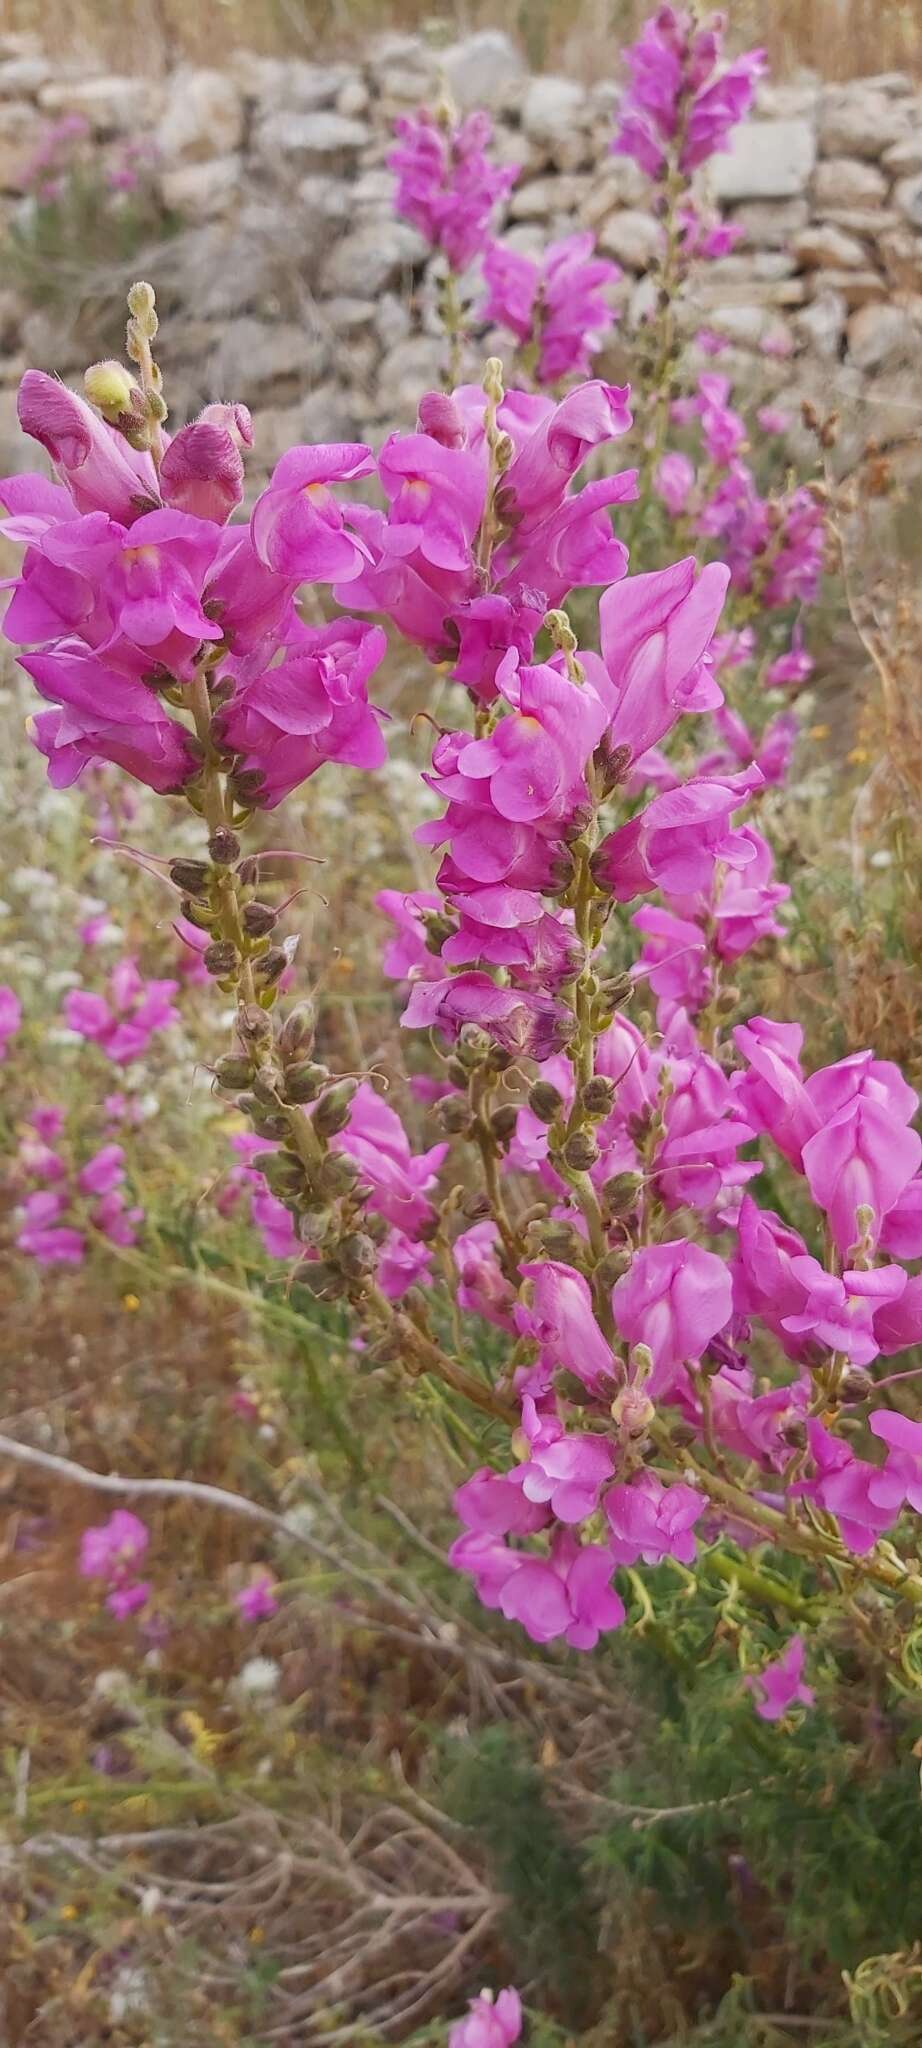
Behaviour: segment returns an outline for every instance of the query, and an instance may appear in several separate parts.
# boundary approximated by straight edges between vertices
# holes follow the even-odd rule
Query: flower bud
[[[342,1269],[350,1278],[361,1279],[374,1272],[377,1262],[376,1248],[371,1238],[363,1232],[355,1232],[344,1238],[339,1246],[339,1263]]]
[[[155,294],[152,286],[147,281],[137,281],[130,287],[127,297],[128,310],[148,339],[152,339],[157,333],[158,323],[155,307]]]
[[[787,1447],[793,1450],[801,1450],[806,1448],[807,1442],[806,1424],[801,1420],[794,1420],[783,1425],[780,1431],[781,1438]]]
[[[566,1168],[575,1172],[586,1172],[596,1163],[600,1156],[600,1149],[592,1133],[584,1130],[576,1130],[566,1141],[562,1149],[561,1158]]]
[[[317,1299],[333,1299],[342,1298],[346,1291],[346,1282],[343,1276],[333,1267],[324,1261],[313,1261],[307,1260],[298,1269],[298,1278]]]
[[[655,1417],[655,1406],[643,1390],[635,1385],[629,1385],[622,1389],[611,1404],[611,1415],[625,1436],[635,1438],[644,1434]]]
[[[306,1175],[303,1163],[288,1151],[258,1153],[251,1162],[254,1168],[261,1172],[271,1192],[283,1199],[301,1191],[306,1186]]]
[[[215,863],[222,866],[230,866],[238,859],[240,852],[240,842],[238,836],[228,827],[218,825],[210,835],[208,843],[209,854]]]
[[[632,1262],[630,1250],[625,1247],[610,1249],[595,1268],[595,1277],[599,1286],[604,1289],[611,1287],[629,1268]]]
[[[204,951],[202,959],[208,973],[218,978],[230,976],[235,973],[238,963],[237,949],[231,941],[214,941]]]
[[[296,1104],[314,1102],[329,1079],[329,1070],[321,1064],[310,1060],[304,1060],[286,1068],[282,1085],[282,1091],[286,1100]]]
[[[417,424],[419,432],[426,435],[445,448],[459,449],[465,446],[467,436],[464,418],[454,399],[448,394],[438,391],[428,391],[420,397]]]
[[[170,880],[182,891],[193,896],[203,895],[207,889],[209,878],[209,870],[206,863],[192,859],[178,858],[170,862],[169,873]]]
[[[227,1054],[220,1057],[214,1065],[214,1076],[221,1088],[234,1092],[249,1085],[252,1070],[250,1060],[244,1055]]]
[[[297,1234],[300,1242],[315,1250],[319,1250],[330,1233],[335,1221],[333,1210],[325,1205],[303,1209],[299,1212],[297,1220]]]
[[[501,431],[496,437],[493,448],[494,460],[497,471],[501,474],[505,473],[511,465],[515,454],[515,445],[510,434]]]
[[[844,1369],[840,1383],[840,1393],[850,1401],[860,1401],[866,1399],[872,1391],[875,1384],[872,1375],[862,1368],[851,1364]]]
[[[633,982],[631,975],[625,971],[602,982],[599,991],[600,1000],[612,1009],[618,1009],[632,992]]]
[[[461,1061],[456,1058],[450,1058],[446,1064],[445,1070],[446,1076],[456,1088],[467,1090],[469,1078],[468,1070],[464,1066]]]
[[[481,1192],[472,1189],[463,1196],[459,1205],[461,1213],[467,1221],[472,1223],[485,1220],[491,1216],[492,1212],[491,1205],[488,1197]]]
[[[478,1024],[466,1023],[461,1027],[457,1042],[457,1054],[468,1069],[475,1066],[485,1058],[491,1049],[491,1041],[487,1033]]]
[[[597,787],[601,796],[606,798],[624,780],[632,759],[632,749],[626,744],[614,744],[610,734],[606,734],[599,743],[592,758]]]
[[[629,1356],[629,1361],[635,1388],[642,1388],[654,1371],[654,1362],[651,1350],[646,1344],[639,1343],[632,1347]]]
[[[436,1114],[441,1129],[448,1135],[458,1135],[467,1131],[471,1121],[469,1104],[465,1098],[458,1096],[449,1096],[438,1104]]]
[[[324,1198],[331,1200],[344,1196],[357,1196],[360,1169],[352,1159],[343,1154],[331,1154],[324,1161],[317,1174],[317,1184]]]
[[[289,1128],[287,1119],[281,1111],[271,1110],[252,1092],[247,1092],[238,1097],[238,1106],[243,1114],[247,1116],[258,1136],[270,1141],[282,1141],[289,1135]]]
[[[482,388],[487,399],[497,405],[502,402],[505,395],[503,379],[503,363],[499,357],[491,357],[485,362],[482,380]]]
[[[279,1075],[271,1064],[258,1068],[252,1079],[252,1091],[263,1107],[278,1108],[278,1089]]]
[[[267,935],[273,930],[278,921],[278,912],[268,905],[257,901],[253,901],[245,905],[242,912],[242,925],[248,937],[259,938]]]
[[[518,1106],[512,1103],[502,1105],[493,1112],[490,1118],[490,1129],[495,1138],[501,1143],[507,1141],[513,1134],[516,1128],[518,1113]]]
[[[550,1124],[564,1107],[564,1099],[560,1091],[550,1082],[542,1080],[534,1084],[528,1095],[528,1105],[536,1117],[543,1123]]]
[[[579,1104],[584,1113],[592,1118],[601,1120],[609,1115],[614,1105],[616,1091],[614,1081],[604,1075],[594,1075],[580,1091]]]
[[[576,1374],[563,1368],[554,1374],[554,1391],[571,1406],[579,1408],[587,1408],[592,1406],[596,1398],[592,1392]]]
[[[570,1225],[558,1219],[550,1218],[531,1226],[530,1233],[536,1243],[550,1258],[561,1260],[567,1263],[575,1263],[578,1246],[576,1234]]]
[[[248,1004],[238,1014],[237,1029],[244,1042],[256,1047],[269,1044],[272,1038],[272,1026],[265,1014],[256,1004]]]
[[[84,374],[84,388],[86,397],[112,424],[123,415],[141,415],[144,400],[135,378],[121,363],[115,360],[103,360],[89,367]]]
[[[309,1053],[313,1045],[316,1021],[315,1005],[309,999],[305,999],[288,1012],[279,1032],[278,1043],[279,1055],[285,1063],[294,1058],[300,1058]]]
[[[318,1135],[328,1139],[343,1130],[348,1122],[350,1106],[359,1085],[358,1078],[352,1077],[340,1080],[321,1097],[314,1112],[313,1125]]]
[[[627,1216],[635,1207],[640,1195],[643,1183],[640,1175],[628,1172],[613,1175],[604,1183],[601,1191],[610,1214],[614,1217]]]
[[[282,947],[275,947],[268,950],[255,964],[255,971],[258,975],[263,986],[271,986],[279,980],[289,964],[288,955]]]

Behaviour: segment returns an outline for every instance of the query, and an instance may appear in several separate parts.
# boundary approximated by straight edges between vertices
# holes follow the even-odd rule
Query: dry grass
[[[234,48],[309,57],[362,50],[370,37],[389,30],[423,30],[437,42],[482,26],[499,25],[518,37],[533,67],[556,66],[587,78],[598,76],[600,44],[610,47],[612,69],[617,49],[652,8],[633,0],[513,0],[511,5],[495,0],[189,0],[16,0],[6,0],[1,27],[15,33],[35,32],[49,48],[79,59],[101,58],[118,71],[160,70],[180,61],[212,63]],[[919,0],[732,0],[728,9],[734,41],[765,44],[776,75],[788,76],[804,65],[831,79],[854,78],[896,68],[922,72],[922,5]]]

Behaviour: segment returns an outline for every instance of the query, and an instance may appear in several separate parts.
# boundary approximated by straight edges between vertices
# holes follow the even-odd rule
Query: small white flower
[[[284,1513],[283,1520],[286,1528],[296,1537],[311,1534],[316,1522],[316,1510],[310,1502],[304,1501],[293,1506]]]
[[[870,856],[869,865],[876,869],[887,869],[892,866],[893,858],[892,852],[886,849],[879,849]]]
[[[276,1661],[268,1657],[256,1656],[247,1661],[231,1683],[237,1691],[253,1699],[270,1697],[276,1692],[280,1677],[280,1668]]]

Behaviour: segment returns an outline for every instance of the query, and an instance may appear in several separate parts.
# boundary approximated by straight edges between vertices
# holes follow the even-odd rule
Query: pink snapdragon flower
[[[756,854],[748,834],[733,829],[730,818],[762,784],[761,772],[754,766],[732,775],[695,778],[655,797],[639,814],[603,839],[593,860],[593,876],[622,903],[657,887],[672,895],[686,895],[706,889],[713,881],[716,867],[746,869]]]
[[[755,1711],[762,1720],[773,1721],[780,1719],[793,1704],[802,1704],[811,1708],[815,1703],[815,1691],[804,1683],[805,1646],[802,1637],[795,1635],[790,1640],[780,1658],[765,1667],[757,1674],[747,1675],[743,1683],[756,1697]]]
[[[271,1618],[278,1612],[279,1604],[276,1594],[276,1581],[272,1574],[264,1570],[256,1573],[247,1584],[234,1595],[234,1603],[244,1621],[252,1623]]]
[[[376,712],[367,703],[367,683],[385,654],[386,639],[381,629],[347,618],[304,632],[286,658],[241,684],[227,708],[217,715],[216,730],[221,746],[235,757],[235,773],[245,775],[247,799],[261,808],[272,809],[329,759],[369,770],[381,766],[387,755]]]
[[[0,1064],[6,1059],[9,1043],[19,1030],[22,1019],[22,1007],[16,992],[8,985],[0,985]]]
[[[458,1274],[457,1301],[460,1309],[480,1315],[500,1329],[510,1330],[513,1326],[511,1313],[515,1298],[511,1284],[504,1276],[497,1259],[498,1231],[495,1222],[488,1218],[471,1226],[457,1236],[452,1245],[452,1257]]]
[[[522,2030],[522,2010],[518,1992],[512,1987],[507,1987],[494,1998],[492,1992],[484,1991],[470,2002],[468,2013],[449,2030],[448,2048],[512,2048],[512,2044],[518,2040]]]
[[[572,1012],[549,996],[498,986],[487,973],[473,972],[438,981],[421,981],[414,984],[400,1022],[407,1028],[420,1029],[439,1028],[454,1039],[466,1023],[478,1024],[512,1056],[527,1056],[540,1061],[561,1047],[572,1030]]]
[[[696,481],[695,467],[687,456],[677,451],[670,451],[661,458],[654,473],[653,485],[671,518],[678,519],[684,514]]]
[[[414,1154],[398,1113],[367,1081],[361,1083],[352,1099],[346,1128],[332,1140],[332,1149],[351,1157],[360,1169],[363,1182],[372,1189],[366,1206],[412,1240],[435,1225],[435,1212],[428,1197],[449,1149],[447,1142],[439,1143],[420,1154]]]
[[[909,1125],[918,1108],[918,1096],[891,1062],[876,1061],[865,1051],[813,1074],[805,1086],[820,1126],[802,1147],[803,1168],[813,1199],[826,1211],[838,1249],[845,1255],[861,1236],[857,1212],[866,1211],[871,1241],[876,1244],[884,1219],[918,1171],[922,1160],[922,1139]]]
[[[837,1518],[843,1542],[858,1555],[866,1554],[895,1519],[901,1497],[899,1480],[856,1457],[847,1443],[827,1430],[817,1418],[809,1418],[806,1425],[809,1450],[814,1469],[813,1477],[795,1481],[789,1489],[791,1496],[809,1498]]]
[[[652,1398],[669,1392],[682,1366],[700,1359],[711,1341],[728,1323],[732,1309],[732,1285],[729,1271],[720,1257],[691,1242],[682,1239],[639,1249],[628,1271],[616,1282],[612,1292],[612,1307],[618,1331],[629,1345],[647,1345],[653,1357],[653,1372],[646,1389]]]
[[[33,679],[41,695],[59,708],[38,714],[30,723],[34,744],[49,760],[49,780],[55,788],[69,788],[90,764],[103,760],[113,763],[159,794],[178,792],[200,771],[200,759],[190,733],[167,714],[153,693],[141,681],[109,669],[76,641],[62,641],[56,649],[19,656],[20,665]]]
[[[518,175],[517,167],[492,165],[485,153],[492,139],[492,124],[486,112],[474,111],[458,123],[440,122],[422,108],[417,114],[399,117],[394,126],[399,141],[387,158],[388,167],[398,175],[394,210],[421,232],[432,248],[441,250],[453,271],[463,271],[486,246],[492,209],[507,195]]]
[[[697,1555],[693,1526],[707,1510],[707,1500],[695,1487],[679,1482],[664,1486],[655,1473],[643,1472],[629,1483],[612,1486],[604,1497],[604,1510],[610,1531],[612,1556],[617,1564],[632,1565],[641,1559],[654,1566],[670,1555],[690,1565]]]
[[[572,1372],[593,1390],[614,1386],[616,1368],[612,1353],[595,1319],[588,1282],[580,1272],[555,1260],[541,1260],[520,1266],[521,1277],[529,1283],[527,1305],[519,1303],[514,1310],[515,1326],[521,1335],[534,1337],[539,1343],[539,1364],[548,1382],[557,1368]]]
[[[143,1521],[129,1511],[118,1509],[113,1512],[106,1523],[87,1528],[82,1535],[79,1554],[79,1571],[83,1577],[103,1579],[109,1587],[105,1605],[121,1621],[147,1603],[151,1591],[149,1583],[136,1579],[135,1569],[147,1551],[150,1539],[149,1531]]]
[[[387,513],[355,504],[349,516],[370,557],[370,566],[335,593],[352,609],[383,612],[435,662],[458,660],[458,673],[483,701],[490,701],[497,658],[511,649],[527,662],[542,615],[573,587],[612,581],[626,572],[627,551],[613,535],[607,507],[636,496],[636,471],[600,479],[573,492],[573,478],[592,451],[626,431],[631,421],[627,390],[597,380],[574,387],[557,406],[548,398],[511,389],[497,407],[497,425],[512,444],[513,456],[494,494],[493,515],[502,524],[490,560],[487,588],[475,545],[485,514],[489,466],[483,389],[462,385],[452,394],[424,394],[414,435],[391,435],[380,452],[379,475],[388,504]]]
[[[712,708],[723,700],[710,672],[709,647],[722,607],[730,574],[722,564],[711,563],[698,574],[694,558],[689,557],[668,568],[628,577],[604,593],[599,605],[602,657],[614,694],[612,732],[615,743],[629,745],[635,758],[664,738],[682,713]]]
[[[884,1409],[870,1412],[868,1425],[872,1433],[887,1446],[886,1465],[880,1478],[870,1483],[871,1500],[880,1499],[884,1506],[892,1505],[894,1493],[917,1513],[922,1513],[922,1424],[899,1413]]]
[[[460,1538],[449,1552],[450,1562],[473,1577],[483,1605],[500,1609],[507,1619],[519,1621],[532,1641],[544,1643],[563,1637],[571,1648],[586,1650],[596,1647],[600,1634],[621,1626],[626,1616],[623,1603],[610,1584],[615,1561],[606,1547],[596,1544],[581,1545],[569,1530],[560,1527],[552,1537],[549,1557],[513,1551],[499,1538],[473,1534]]]
[[[569,375],[589,376],[592,359],[617,316],[602,292],[622,276],[619,265],[594,256],[595,238],[591,233],[575,234],[548,245],[540,261],[493,241],[483,261],[483,275],[489,293],[481,309],[481,319],[506,327],[523,346],[535,349],[537,383],[548,386]]]
[[[284,579],[345,582],[360,574],[367,559],[367,549],[349,524],[348,512],[333,495],[331,485],[367,476],[374,469],[374,457],[368,445],[342,444],[291,447],[279,460],[267,487],[254,506],[251,522],[252,542],[259,561]]]
[[[99,1046],[116,1065],[127,1065],[147,1052],[153,1037],[179,1020],[179,1012],[171,1002],[180,984],[173,979],[145,980],[134,958],[126,957],[114,967],[107,983],[108,997],[83,989],[67,991],[64,1005],[64,1015],[68,1027]]]
[[[161,503],[156,471],[150,454],[137,451],[83,399],[43,372],[29,369],[23,377],[17,398],[20,427],[46,450],[78,513],[102,512],[128,526],[138,517]]]

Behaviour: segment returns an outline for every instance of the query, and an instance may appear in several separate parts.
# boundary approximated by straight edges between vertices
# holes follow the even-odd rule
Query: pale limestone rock
[[[843,157],[830,157],[818,164],[813,179],[812,194],[815,205],[823,207],[864,207],[887,198],[888,180],[874,164]]]
[[[510,89],[517,86],[524,76],[523,59],[509,38],[500,30],[488,29],[471,35],[452,45],[443,53],[441,63],[449,90],[458,108],[464,113],[481,107],[491,111],[507,99]]]
[[[425,259],[428,252],[426,243],[417,231],[402,221],[391,219],[374,224],[359,226],[336,242],[326,259],[321,274],[322,290],[331,295],[351,295],[358,284],[366,292],[374,294],[394,284]]]
[[[815,155],[815,135],[810,122],[803,119],[750,120],[740,124],[734,134],[730,150],[715,157],[710,168],[710,179],[713,191],[719,200],[778,199],[798,196],[806,190],[813,167]]]
[[[157,145],[163,160],[170,164],[182,161],[206,161],[215,157],[234,153],[243,141],[244,112],[241,94],[230,77],[217,70],[181,68],[170,78],[167,102],[157,130]]]
[[[866,262],[866,252],[861,242],[831,224],[820,223],[801,231],[792,244],[794,255],[801,266],[809,269],[818,268],[862,269]]]
[[[851,314],[847,329],[849,359],[867,373],[891,367],[898,363],[918,360],[922,351],[922,333],[910,314],[899,305],[865,305]]]
[[[181,164],[160,174],[160,187],[164,204],[193,223],[207,220],[226,212],[238,196],[242,177],[242,159],[239,153],[198,163]]]
[[[598,246],[604,255],[612,257],[627,268],[636,272],[646,271],[657,261],[663,246],[662,228],[652,216],[638,211],[626,210],[613,214],[605,221],[598,235]]]

